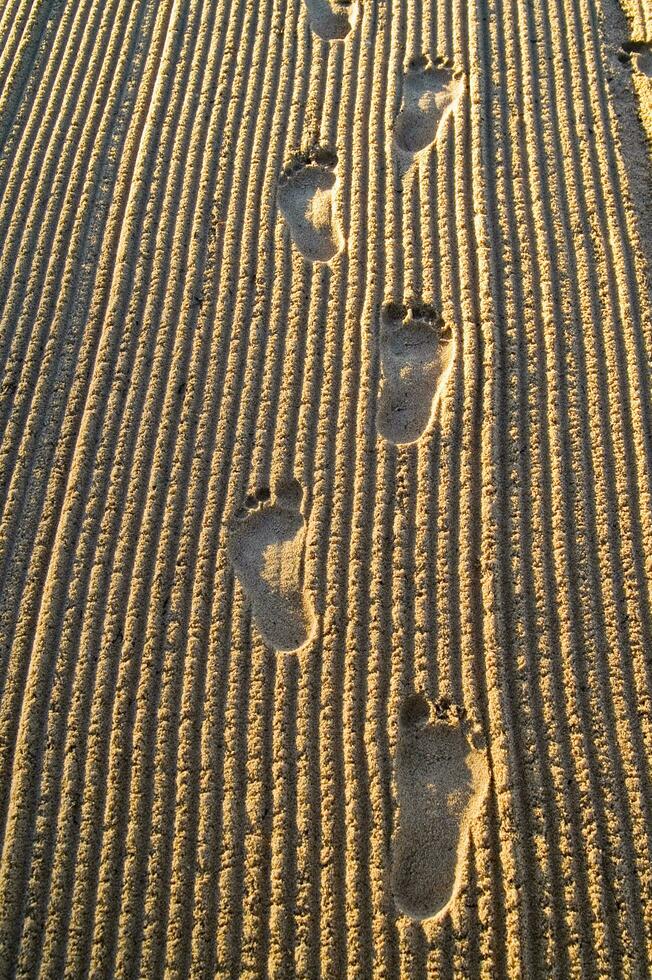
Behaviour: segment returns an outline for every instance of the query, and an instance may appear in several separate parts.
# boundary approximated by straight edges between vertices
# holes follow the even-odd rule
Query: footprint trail
[[[455,349],[450,328],[446,326],[437,310],[429,306],[388,304],[383,307],[380,317],[380,358],[382,374],[376,421],[378,434],[396,444],[407,444],[417,441],[427,428],[450,373]]]
[[[237,520],[231,534],[229,553],[234,570],[251,603],[253,618],[262,636],[270,646],[279,651],[290,651],[298,649],[308,640],[314,625],[315,617],[304,587],[304,560],[306,525],[301,511],[302,491],[296,480],[277,488],[273,497],[267,489],[247,497],[245,511]]]
[[[441,709],[434,721],[429,702],[419,693],[407,699],[401,712],[395,767],[398,820],[393,842],[392,869],[392,889],[397,906],[402,913],[418,920],[441,916],[448,908],[460,889],[464,862],[474,821],[478,818],[490,782],[487,758],[479,737],[456,708]]]

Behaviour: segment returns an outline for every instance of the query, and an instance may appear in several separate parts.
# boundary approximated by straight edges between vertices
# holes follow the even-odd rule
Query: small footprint
[[[394,132],[396,144],[400,152],[411,160],[414,155],[430,146],[437,138],[447,118],[457,103],[464,87],[462,74],[454,71],[447,61],[438,58],[433,66],[425,56],[420,56],[409,63],[403,82],[402,105],[396,120]]]
[[[442,915],[459,892],[464,862],[474,821],[478,818],[489,783],[489,770],[481,736],[473,731],[463,712],[443,702],[436,706],[434,721],[429,703],[420,693],[407,698],[401,711],[395,768],[398,809],[398,824],[393,838],[392,889],[397,906],[402,913],[418,921]]]
[[[288,224],[294,242],[302,254],[311,261],[329,261],[343,246],[343,239],[335,219],[333,189],[337,179],[334,171],[337,164],[337,155],[327,150],[319,148],[295,159],[281,175],[278,191],[278,204]]]
[[[229,553],[235,572],[251,602],[253,617],[264,639],[275,649],[281,651],[295,651],[308,640],[316,619],[304,588],[304,560],[306,525],[300,509],[303,495],[301,488],[295,480],[277,487],[273,497],[269,489],[262,489],[246,498],[245,507],[236,520],[229,543]]]
[[[429,425],[436,405],[450,373],[455,349],[450,328],[446,326],[436,310],[429,306],[387,304],[382,309],[380,319],[380,356],[382,375],[376,422],[379,435],[396,444],[409,444],[419,439]]]
[[[311,26],[313,31],[322,39],[328,41],[344,39],[353,27],[357,18],[358,4],[349,0],[305,0]]]
[[[624,60],[631,58],[635,68],[648,77],[652,78],[652,42],[646,41],[629,41],[622,45],[622,50],[624,53]]]

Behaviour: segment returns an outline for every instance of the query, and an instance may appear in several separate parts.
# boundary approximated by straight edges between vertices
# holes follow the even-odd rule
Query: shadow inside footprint
[[[336,181],[335,168],[338,157],[327,151],[320,150],[298,158],[282,174],[279,183],[277,199],[281,211],[288,224],[295,245],[306,258],[312,261],[328,261],[341,249],[343,242],[335,217],[333,191]]]
[[[489,781],[487,758],[478,737],[473,735],[469,723],[450,710],[443,719],[431,720],[430,704],[418,693],[407,699],[401,712],[395,769],[398,810],[398,822],[393,841],[392,868],[392,889],[397,906],[402,913],[418,920],[439,916],[448,908],[461,886],[462,872],[472,826],[482,807]]]
[[[300,510],[302,495],[301,489],[295,481],[277,489],[273,498],[268,491],[260,491],[247,500],[247,509],[237,521],[230,538],[229,553],[235,572],[251,602],[253,618],[265,641],[277,651],[291,651],[299,648],[309,639],[314,623],[314,615],[304,588],[304,557],[306,525]]]
[[[463,89],[463,79],[459,73],[454,73],[452,67],[441,59],[432,66],[426,56],[411,60],[404,77],[403,84],[402,106],[397,116],[394,131],[395,140],[399,151],[411,159],[413,155],[425,149],[435,141],[446,119],[455,107]]]
[[[454,345],[451,333],[436,310],[427,306],[386,304],[383,308],[380,317],[380,358],[382,374],[376,421],[378,434],[396,444],[409,444],[419,439],[428,426],[451,369],[454,355]]]
[[[652,78],[652,42],[640,41],[633,40],[625,43],[622,47],[628,57],[630,57],[635,68],[648,77]]]
[[[312,30],[322,39],[328,41],[344,39],[350,31],[355,22],[357,10],[357,4],[346,0],[305,0],[309,19]]]

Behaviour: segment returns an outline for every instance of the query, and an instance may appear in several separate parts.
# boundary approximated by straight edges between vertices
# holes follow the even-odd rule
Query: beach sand
[[[424,0],[2,0],[0,18],[0,978],[501,978],[646,977],[652,972],[652,114],[652,4],[645,0]]]

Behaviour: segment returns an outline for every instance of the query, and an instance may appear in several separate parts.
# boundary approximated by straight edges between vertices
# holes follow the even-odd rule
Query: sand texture
[[[339,979],[645,978],[652,974],[652,110],[652,0],[596,0],[0,0],[0,979],[314,978]]]

